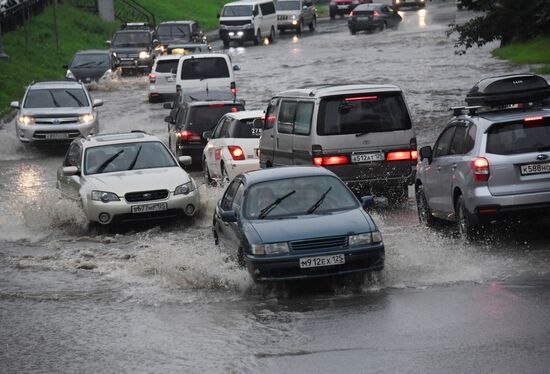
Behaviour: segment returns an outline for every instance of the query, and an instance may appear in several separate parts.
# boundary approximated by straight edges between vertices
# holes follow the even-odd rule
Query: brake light
[[[216,106],[216,107],[220,106],[224,106],[224,104],[222,103],[212,103],[208,105],[211,106]]]
[[[236,88],[236,84],[235,82],[231,82],[230,85],[230,89],[233,95],[234,96],[235,96],[237,91]]]
[[[364,96],[360,97],[356,97],[346,98],[343,100],[348,101],[352,101],[369,100],[373,100],[377,99],[377,96]]]
[[[349,14],[349,16],[353,16],[354,15],[354,11],[351,11]]]
[[[149,79],[150,83],[156,83],[156,79],[157,77],[155,73],[150,73],[149,75]]]
[[[378,11],[376,10],[374,10],[373,15],[376,17],[380,16],[379,15]]]
[[[412,150],[411,153],[411,160],[415,160],[415,162],[418,158],[418,152],[416,150]]]
[[[231,112],[237,112],[238,110],[238,108],[236,107],[232,107],[231,110]]]
[[[490,175],[489,168],[489,161],[485,158],[479,157],[471,160],[471,166],[474,178],[474,180],[479,182],[483,182],[488,180]]]
[[[188,141],[186,142],[193,141],[199,141],[201,140],[201,136],[198,134],[194,132],[186,130],[182,130],[179,135],[180,139],[183,141]]]
[[[245,160],[245,155],[241,147],[239,146],[228,146],[229,151],[233,160]]]
[[[545,118],[542,116],[532,116],[534,117],[530,117],[524,118],[524,122],[530,122],[543,120]]]
[[[317,156],[313,158],[313,164],[316,166],[321,166],[336,165],[345,164],[349,163],[349,160],[348,156],[343,156],[340,155],[336,156]]]
[[[386,158],[387,161],[391,161],[412,160],[416,160],[418,155],[416,150],[408,150],[404,151],[391,151],[387,153]]]

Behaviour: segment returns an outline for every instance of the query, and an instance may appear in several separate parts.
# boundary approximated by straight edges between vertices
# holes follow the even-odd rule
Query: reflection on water
[[[294,35],[292,38],[292,42],[294,43],[298,43],[300,39],[299,39],[298,35]]]
[[[421,9],[417,12],[419,19],[419,24],[418,22],[419,27],[423,28],[426,27],[426,20],[427,10],[425,9]]]

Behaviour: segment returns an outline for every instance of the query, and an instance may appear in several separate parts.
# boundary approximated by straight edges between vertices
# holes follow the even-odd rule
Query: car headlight
[[[116,52],[112,52],[113,57],[117,58],[115,57],[117,57],[117,53]]]
[[[107,69],[100,79],[108,79],[111,75],[112,74],[112,70],[111,69]]]
[[[278,242],[280,243],[262,244],[251,244],[251,250],[252,254],[257,255],[281,254],[289,252],[289,247],[287,242]]]
[[[71,72],[73,71],[67,70],[66,74],[66,78],[69,79],[76,79],[73,73]]]
[[[174,195],[180,195],[178,194],[186,195],[195,190],[197,188],[196,187],[193,180],[190,180],[190,181],[184,184],[177,186],[174,192]]]
[[[91,122],[95,119],[95,115],[93,113],[89,113],[87,114],[86,114],[79,116],[79,123],[87,123]]]
[[[150,57],[150,56],[149,52],[145,51],[141,51],[139,54],[139,59],[146,59]]]
[[[372,243],[373,244],[382,242],[382,238],[380,233],[379,231],[375,231],[371,233],[366,233],[354,235],[350,235],[349,238],[349,246],[354,246],[367,245]]]
[[[101,201],[105,203],[112,201],[118,201],[120,200],[118,196],[115,193],[102,191],[93,190],[91,194],[91,199],[95,201]]]
[[[33,124],[34,122],[34,118],[29,116],[19,116],[18,118],[18,122],[25,125]]]

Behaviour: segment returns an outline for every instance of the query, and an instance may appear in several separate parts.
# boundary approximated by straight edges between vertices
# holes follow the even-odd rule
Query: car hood
[[[170,167],[168,168],[159,168],[116,172],[104,174],[100,174],[88,175],[89,189],[111,192],[121,196],[129,192],[147,191],[154,190],[167,189],[172,193],[177,186],[188,182],[190,179],[187,173],[179,167]]]
[[[373,231],[376,228],[368,216],[362,209],[358,208],[352,210],[323,215],[314,215],[300,216],[297,218],[266,220],[254,220],[249,223],[259,236],[262,243],[269,243],[307,239],[313,238],[355,234]]]
[[[21,108],[21,115],[25,115],[37,117],[51,118],[60,117],[69,117],[81,115],[86,114],[91,112],[92,110],[90,106],[83,107],[70,107],[48,108]]]
[[[73,74],[77,80],[85,81],[90,80],[99,80],[110,67],[102,67],[100,68],[71,68],[69,69]]]

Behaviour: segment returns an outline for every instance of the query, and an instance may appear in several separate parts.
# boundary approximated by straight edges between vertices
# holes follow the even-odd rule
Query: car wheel
[[[387,26],[386,22],[383,22],[380,27],[381,28],[379,28],[381,32],[385,30],[387,27]]]
[[[353,28],[349,28],[351,36],[352,35],[356,35],[356,32],[358,32],[354,29]]]
[[[462,195],[460,195],[457,200],[455,210],[457,225],[457,230],[460,237],[461,238],[468,241],[474,239],[477,231],[477,225],[473,221],[471,214],[467,210],[464,203],[464,199]]]
[[[274,43],[276,40],[276,32],[274,28],[272,26],[270,33],[269,39],[270,43]]]
[[[205,158],[204,160],[203,158],[203,171],[205,180],[207,184],[212,185],[213,185],[213,181],[214,182],[209,172],[208,165]]]
[[[395,188],[390,190],[388,195],[387,197],[388,201],[388,205],[395,207],[403,204],[407,201],[408,197],[408,188],[405,184],[405,186]]]
[[[331,10],[330,12],[329,10],[329,16],[331,20],[334,20],[336,16],[335,12]]]
[[[427,198],[426,198],[423,185],[419,185],[417,189],[416,194],[416,202],[417,206],[418,216],[420,223],[427,226],[432,226],[435,222],[435,218],[432,216],[431,211],[428,205]]]
[[[221,174],[222,184],[225,185],[227,183],[229,183],[229,179],[227,171],[224,164],[221,164]]]
[[[255,37],[254,44],[257,45],[261,44],[262,40],[262,37],[261,32],[258,28],[257,32],[256,39]]]
[[[309,31],[311,32],[315,31],[316,26],[316,22],[317,22],[315,17],[314,17],[309,25]]]
[[[216,230],[214,228],[212,229],[214,240],[214,245],[218,246],[219,244],[219,238]],[[214,225],[215,227],[215,222]]]

